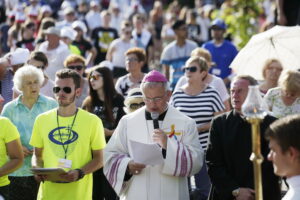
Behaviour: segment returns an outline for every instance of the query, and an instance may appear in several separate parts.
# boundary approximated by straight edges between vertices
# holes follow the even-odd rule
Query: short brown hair
[[[270,125],[265,134],[266,139],[268,140],[273,139],[278,143],[281,148],[282,152],[286,152],[289,148],[289,147],[293,147],[300,151],[300,125],[299,127],[300,121],[300,116],[299,114],[297,115],[290,115],[277,120]]]
[[[43,52],[39,51],[35,51],[31,52],[29,60],[33,59],[37,61],[42,62],[46,67],[48,64],[48,60],[46,56]]]
[[[235,77],[234,77],[231,83],[235,82],[236,81],[241,79],[246,80],[249,82],[249,85],[257,85],[258,83],[256,79],[249,75],[239,75]]]
[[[69,69],[65,68],[63,69],[62,69],[56,72],[56,77],[59,79],[65,79],[69,78],[73,79],[73,81],[75,85],[75,89],[80,88],[81,78],[80,74],[74,70]]]
[[[76,62],[83,63],[84,66],[85,64],[85,60],[82,56],[74,54],[69,55],[65,60],[64,63],[64,67],[66,67],[71,64],[74,63],[78,63]]]
[[[143,61],[144,63],[146,60],[146,54],[144,49],[136,47],[134,47],[129,49],[128,49],[125,54],[125,56],[128,56],[130,54],[135,54],[137,57],[140,63],[141,62]]]

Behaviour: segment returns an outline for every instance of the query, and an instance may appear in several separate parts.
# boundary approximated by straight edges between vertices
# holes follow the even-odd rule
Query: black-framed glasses
[[[96,75],[91,75],[89,78],[89,80],[99,80],[101,76],[102,78],[102,75],[98,74],[94,74]]]
[[[143,102],[139,103],[133,103],[129,105],[129,108],[133,110],[135,110],[144,106],[146,104]]]
[[[45,68],[45,66],[35,66],[39,69],[44,70]]]
[[[62,90],[66,93],[68,94],[72,92],[72,91],[71,87],[65,87],[61,88],[57,86],[55,87],[53,87],[53,92],[55,93],[59,93],[60,90]]]
[[[189,71],[190,72],[196,72],[197,71],[197,67],[195,66],[190,66],[192,67],[187,67],[183,68],[184,73],[185,72]]]
[[[74,70],[75,70],[79,71],[83,69],[83,66],[81,65],[77,65],[75,66],[67,66],[67,68]]]

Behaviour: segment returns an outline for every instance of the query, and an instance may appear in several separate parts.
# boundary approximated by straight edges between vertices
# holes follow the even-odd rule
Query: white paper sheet
[[[132,154],[134,162],[139,163],[141,163],[147,165],[158,165],[163,163],[164,162],[162,154],[162,151],[158,144],[149,144],[141,143],[136,141],[130,140],[131,150],[132,148]]]

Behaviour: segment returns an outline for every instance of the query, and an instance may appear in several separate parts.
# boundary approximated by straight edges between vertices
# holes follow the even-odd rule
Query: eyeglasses
[[[185,26],[178,28],[178,30],[187,31],[187,27]]]
[[[60,90],[62,90],[66,93],[68,94],[72,92],[72,89],[69,87],[65,87],[61,88],[57,86],[55,87],[53,87],[53,92],[55,93],[59,93]]]
[[[164,95],[160,97],[150,98],[143,96],[144,101],[148,103],[153,102],[155,103],[158,102],[162,101],[163,99],[166,95],[165,93]]]
[[[43,70],[45,69],[45,66],[36,66],[36,68]]]
[[[83,66],[79,65],[75,66],[67,66],[67,68],[74,70],[75,70],[79,71],[83,69]]]
[[[136,58],[126,58],[125,61],[128,62],[135,62],[139,60]]]
[[[190,66],[192,67],[187,67],[183,68],[184,73],[185,72],[189,71],[190,72],[196,72],[197,71],[197,67],[195,66]]]
[[[145,105],[145,103],[143,102],[139,103],[133,103],[129,105],[129,108],[133,110],[135,110]]]
[[[89,79],[92,80],[99,80],[101,76],[102,77],[103,76],[99,74],[95,75],[91,75]]]

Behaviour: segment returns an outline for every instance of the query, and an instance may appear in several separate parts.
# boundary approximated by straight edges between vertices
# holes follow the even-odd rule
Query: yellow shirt
[[[20,136],[17,129],[9,119],[4,117],[0,117],[0,167],[2,167],[8,160],[7,152],[6,148],[6,144],[20,138]],[[0,187],[8,185],[10,182],[7,175],[0,177]]]
[[[78,112],[75,119],[75,115],[70,117],[58,117],[59,127],[57,123],[57,110],[55,109],[42,114],[38,116],[35,122],[31,139],[30,144],[35,147],[39,148],[43,148],[43,159],[45,168],[58,167],[58,160],[65,158],[72,161],[71,169],[76,169],[82,167],[92,160],[92,150],[99,150],[104,148],[106,144],[105,145],[104,129],[101,121],[97,116],[78,108]],[[57,183],[46,181],[40,185],[38,199],[50,200],[87,200],[92,199],[92,174],[87,174],[84,178],[78,181],[70,183]]]

